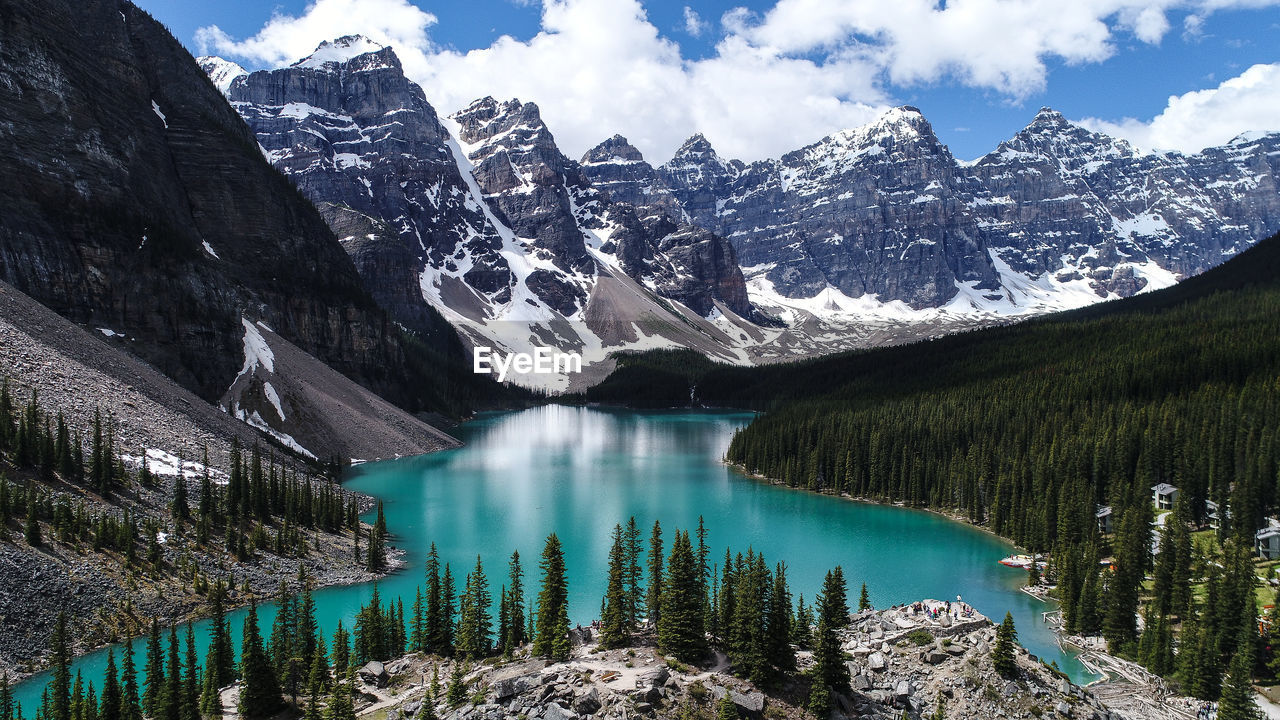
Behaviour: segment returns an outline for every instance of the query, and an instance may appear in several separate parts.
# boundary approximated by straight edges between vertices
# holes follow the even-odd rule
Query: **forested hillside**
[[[1068,632],[1105,635],[1113,652],[1135,656],[1161,675],[1176,675],[1191,695],[1219,698],[1224,669],[1232,659],[1270,675],[1264,665],[1277,663],[1256,621],[1259,597],[1272,601],[1257,576],[1274,570],[1254,561],[1254,533],[1276,512],[1280,439],[1280,238],[1274,236],[1216,269],[1164,291],[1032,322],[912,345],[755,369],[701,367],[631,359],[595,393],[624,397],[628,388],[643,388],[642,368],[666,368],[650,376],[674,381],[699,404],[763,409],[767,412],[734,437],[727,458],[747,470],[801,488],[956,512],[1033,551],[1049,554],[1048,580],[1057,584]],[[1173,512],[1160,523],[1160,552],[1153,553],[1153,485],[1167,482],[1182,491]],[[1110,506],[1112,525],[1100,529],[1096,514]],[[651,396],[677,396],[678,391],[649,391]],[[1174,632],[1183,636],[1175,659]]]

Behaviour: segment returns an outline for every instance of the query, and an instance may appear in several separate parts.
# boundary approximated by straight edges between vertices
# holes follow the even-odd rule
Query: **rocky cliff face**
[[[394,329],[363,288],[352,264],[316,210],[264,160],[254,137],[180,44],[144,12],[123,0],[53,0],[38,4],[3,2],[5,20],[0,29],[0,146],[8,159],[4,214],[0,214],[0,277],[67,317],[130,337],[128,348],[207,400],[219,399],[241,367],[242,316],[264,321],[283,337],[365,385],[391,394],[406,388],[402,354]]]
[[[725,239],[690,222],[690,218],[653,168],[624,137],[617,134],[586,153],[581,162],[582,172],[609,200],[609,220],[616,226],[603,250],[616,253],[621,266],[628,275],[654,289],[659,295],[679,301],[704,317],[712,313],[717,300],[744,319],[758,316],[750,301],[735,250]]]
[[[1275,182],[1277,136],[1245,136],[1224,147],[1189,156],[1177,153],[1141,154],[1126,143],[1073,125],[1058,112],[1043,108],[1026,128],[969,169],[984,189],[970,203],[981,217],[986,240],[1013,269],[1035,276],[1050,274],[1062,280],[1085,279],[1096,294],[1130,295],[1144,287],[1148,279],[1124,270],[1143,265],[1150,275],[1162,271],[1181,277],[1201,273],[1274,231],[1280,218],[1280,195]]]
[[[508,348],[545,345],[596,352],[646,345],[656,319],[662,344],[691,342],[721,358],[751,362],[914,338],[1084,304],[1165,286],[1220,262],[1280,226],[1280,195],[1274,180],[1280,136],[1248,136],[1196,155],[1141,154],[1123,142],[1074,126],[1054,111],[1043,110],[1027,128],[975,163],[957,162],[916,108],[895,108],[867,126],[844,130],[782,157],[750,164],[721,158],[703,135],[692,136],[668,163],[655,168],[622,136],[613,136],[574,161],[564,156],[534,103],[484,98],[443,120],[405,77],[392,51],[355,36],[323,44],[313,55],[287,68],[235,77],[236,67],[213,57],[201,61],[252,127],[271,158],[320,207],[380,304],[410,328],[426,325],[437,308],[473,343],[494,341]],[[689,337],[689,316],[716,324],[728,313],[730,327],[698,326]],[[771,316],[783,322],[781,329],[756,327]]]
[[[425,267],[450,267],[477,291],[501,301],[510,296],[513,277],[507,261],[500,255],[501,240],[469,193],[448,145],[449,135],[419,89],[405,78],[395,53],[355,35],[322,44],[313,55],[286,68],[243,75],[228,84],[227,96],[253,130],[271,162],[312,199],[351,257],[368,290],[396,321],[423,334],[450,334],[442,318],[423,301],[421,283]],[[215,73],[222,72],[226,62],[204,57],[201,62]]]
[[[703,136],[693,136],[659,172],[660,192],[673,194],[694,222],[730,238],[761,301],[818,300],[832,291],[847,299],[870,298],[879,303],[901,301],[916,311],[945,307],[964,313],[1019,313],[1069,307],[1167,285],[1219,263],[1279,227],[1280,194],[1275,183],[1277,135],[1251,135],[1195,155],[1139,153],[1124,142],[1073,125],[1055,111],[1043,109],[1026,129],[971,166],[956,162],[915,108],[894,108],[869,126],[840,132],[779,159],[746,164],[721,160]]]
[[[436,114],[418,87],[406,79],[392,50],[355,35],[323,44],[309,58],[279,69],[226,78],[236,71],[217,57],[200,59],[212,79],[218,79],[275,166],[292,179],[319,208],[350,254],[366,286],[399,323],[418,329],[441,310],[470,342],[516,349],[552,344],[563,349],[595,351],[602,358],[609,350],[640,341],[656,329],[647,319],[643,334],[633,327],[642,317],[656,320],[657,333],[676,343],[668,336],[689,333],[687,311],[701,320],[716,312],[717,302],[729,312],[748,317],[753,313],[732,246],[719,237],[670,220],[683,218],[674,199],[634,205],[614,200],[595,186],[587,167],[562,155],[534,104],[483,98],[444,122]],[[676,344],[707,342],[711,351],[724,353],[724,339],[708,326]],[[614,280],[637,283],[622,293]],[[666,305],[663,298],[677,300],[683,308]],[[652,180],[655,171],[640,161]]]

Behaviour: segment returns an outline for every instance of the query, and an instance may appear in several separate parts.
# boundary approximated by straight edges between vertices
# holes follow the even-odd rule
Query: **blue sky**
[[[567,155],[576,156],[601,139],[622,131],[654,162],[664,162],[684,137],[701,130],[724,155],[749,159],[778,155],[839,129],[869,121],[888,105],[918,105],[957,158],[977,158],[1026,124],[1042,104],[1143,146],[1195,151],[1245,130],[1280,130],[1280,60],[1280,7],[1267,0],[957,0],[948,3],[931,0],[771,0],[752,2],[585,0],[431,2],[427,0],[282,0],[274,4],[237,0],[201,4],[182,0],[138,0],[196,54],[217,53],[253,69],[288,63],[328,37],[357,31],[396,47],[410,76],[421,84],[438,111],[445,115],[486,94],[536,101]]]

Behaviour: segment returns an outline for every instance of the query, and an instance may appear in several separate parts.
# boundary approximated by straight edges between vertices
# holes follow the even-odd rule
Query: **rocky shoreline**
[[[733,676],[724,655],[717,653],[700,666],[688,666],[662,654],[654,645],[652,634],[642,634],[630,649],[602,649],[590,627],[572,630],[573,652],[567,661],[554,663],[528,656],[526,649],[509,660],[458,666],[459,661],[413,653],[387,663],[368,663],[357,675],[357,716],[395,720],[419,717],[424,702],[431,703],[436,717],[452,720],[494,720],[517,717],[527,720],[617,720],[641,718],[711,718],[726,693],[740,718],[806,718],[807,679],[784,680],[778,687],[762,688]],[[990,660],[997,627],[967,605],[926,600],[911,605],[857,613],[840,635],[852,681],[847,691],[836,695],[836,716],[895,720],[928,716],[948,719],[1050,717],[1101,720],[1121,720],[1088,689],[1075,684],[1019,647],[1016,654],[1017,676],[1007,680],[996,673]],[[450,706],[442,695],[432,698],[430,677],[438,675],[441,688],[458,667],[469,700]],[[801,671],[813,664],[810,652],[800,650],[797,657]]]

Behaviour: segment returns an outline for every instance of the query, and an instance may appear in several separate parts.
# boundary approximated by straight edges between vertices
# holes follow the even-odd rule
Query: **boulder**
[[[1071,717],[1071,708],[1069,704],[1064,701],[1060,701],[1055,707],[1056,712],[1063,717]]]
[[[542,685],[541,673],[536,672],[497,678],[491,683],[496,699],[503,700],[529,691]]]
[[[637,686],[656,687],[654,688],[663,686],[670,676],[669,670],[664,666],[639,674],[637,678]]]
[[[710,688],[713,699],[719,701],[727,691],[731,702],[737,707],[740,712],[754,715],[758,715],[763,712],[765,697],[763,693],[757,691],[742,693],[716,685]]]
[[[361,680],[367,684],[381,688],[386,687],[390,677],[383,663],[376,661],[370,661],[358,671]]]
[[[544,720],[577,720],[578,715],[574,712],[563,708],[559,705],[554,703],[549,703],[544,710]]]
[[[874,671],[883,671],[887,665],[885,657],[882,653],[877,651],[869,655],[867,659],[867,664],[870,669]]]
[[[598,711],[602,705],[600,701],[598,688],[592,687],[588,692],[575,698],[573,702],[573,707],[574,711],[581,715],[591,715]]]

